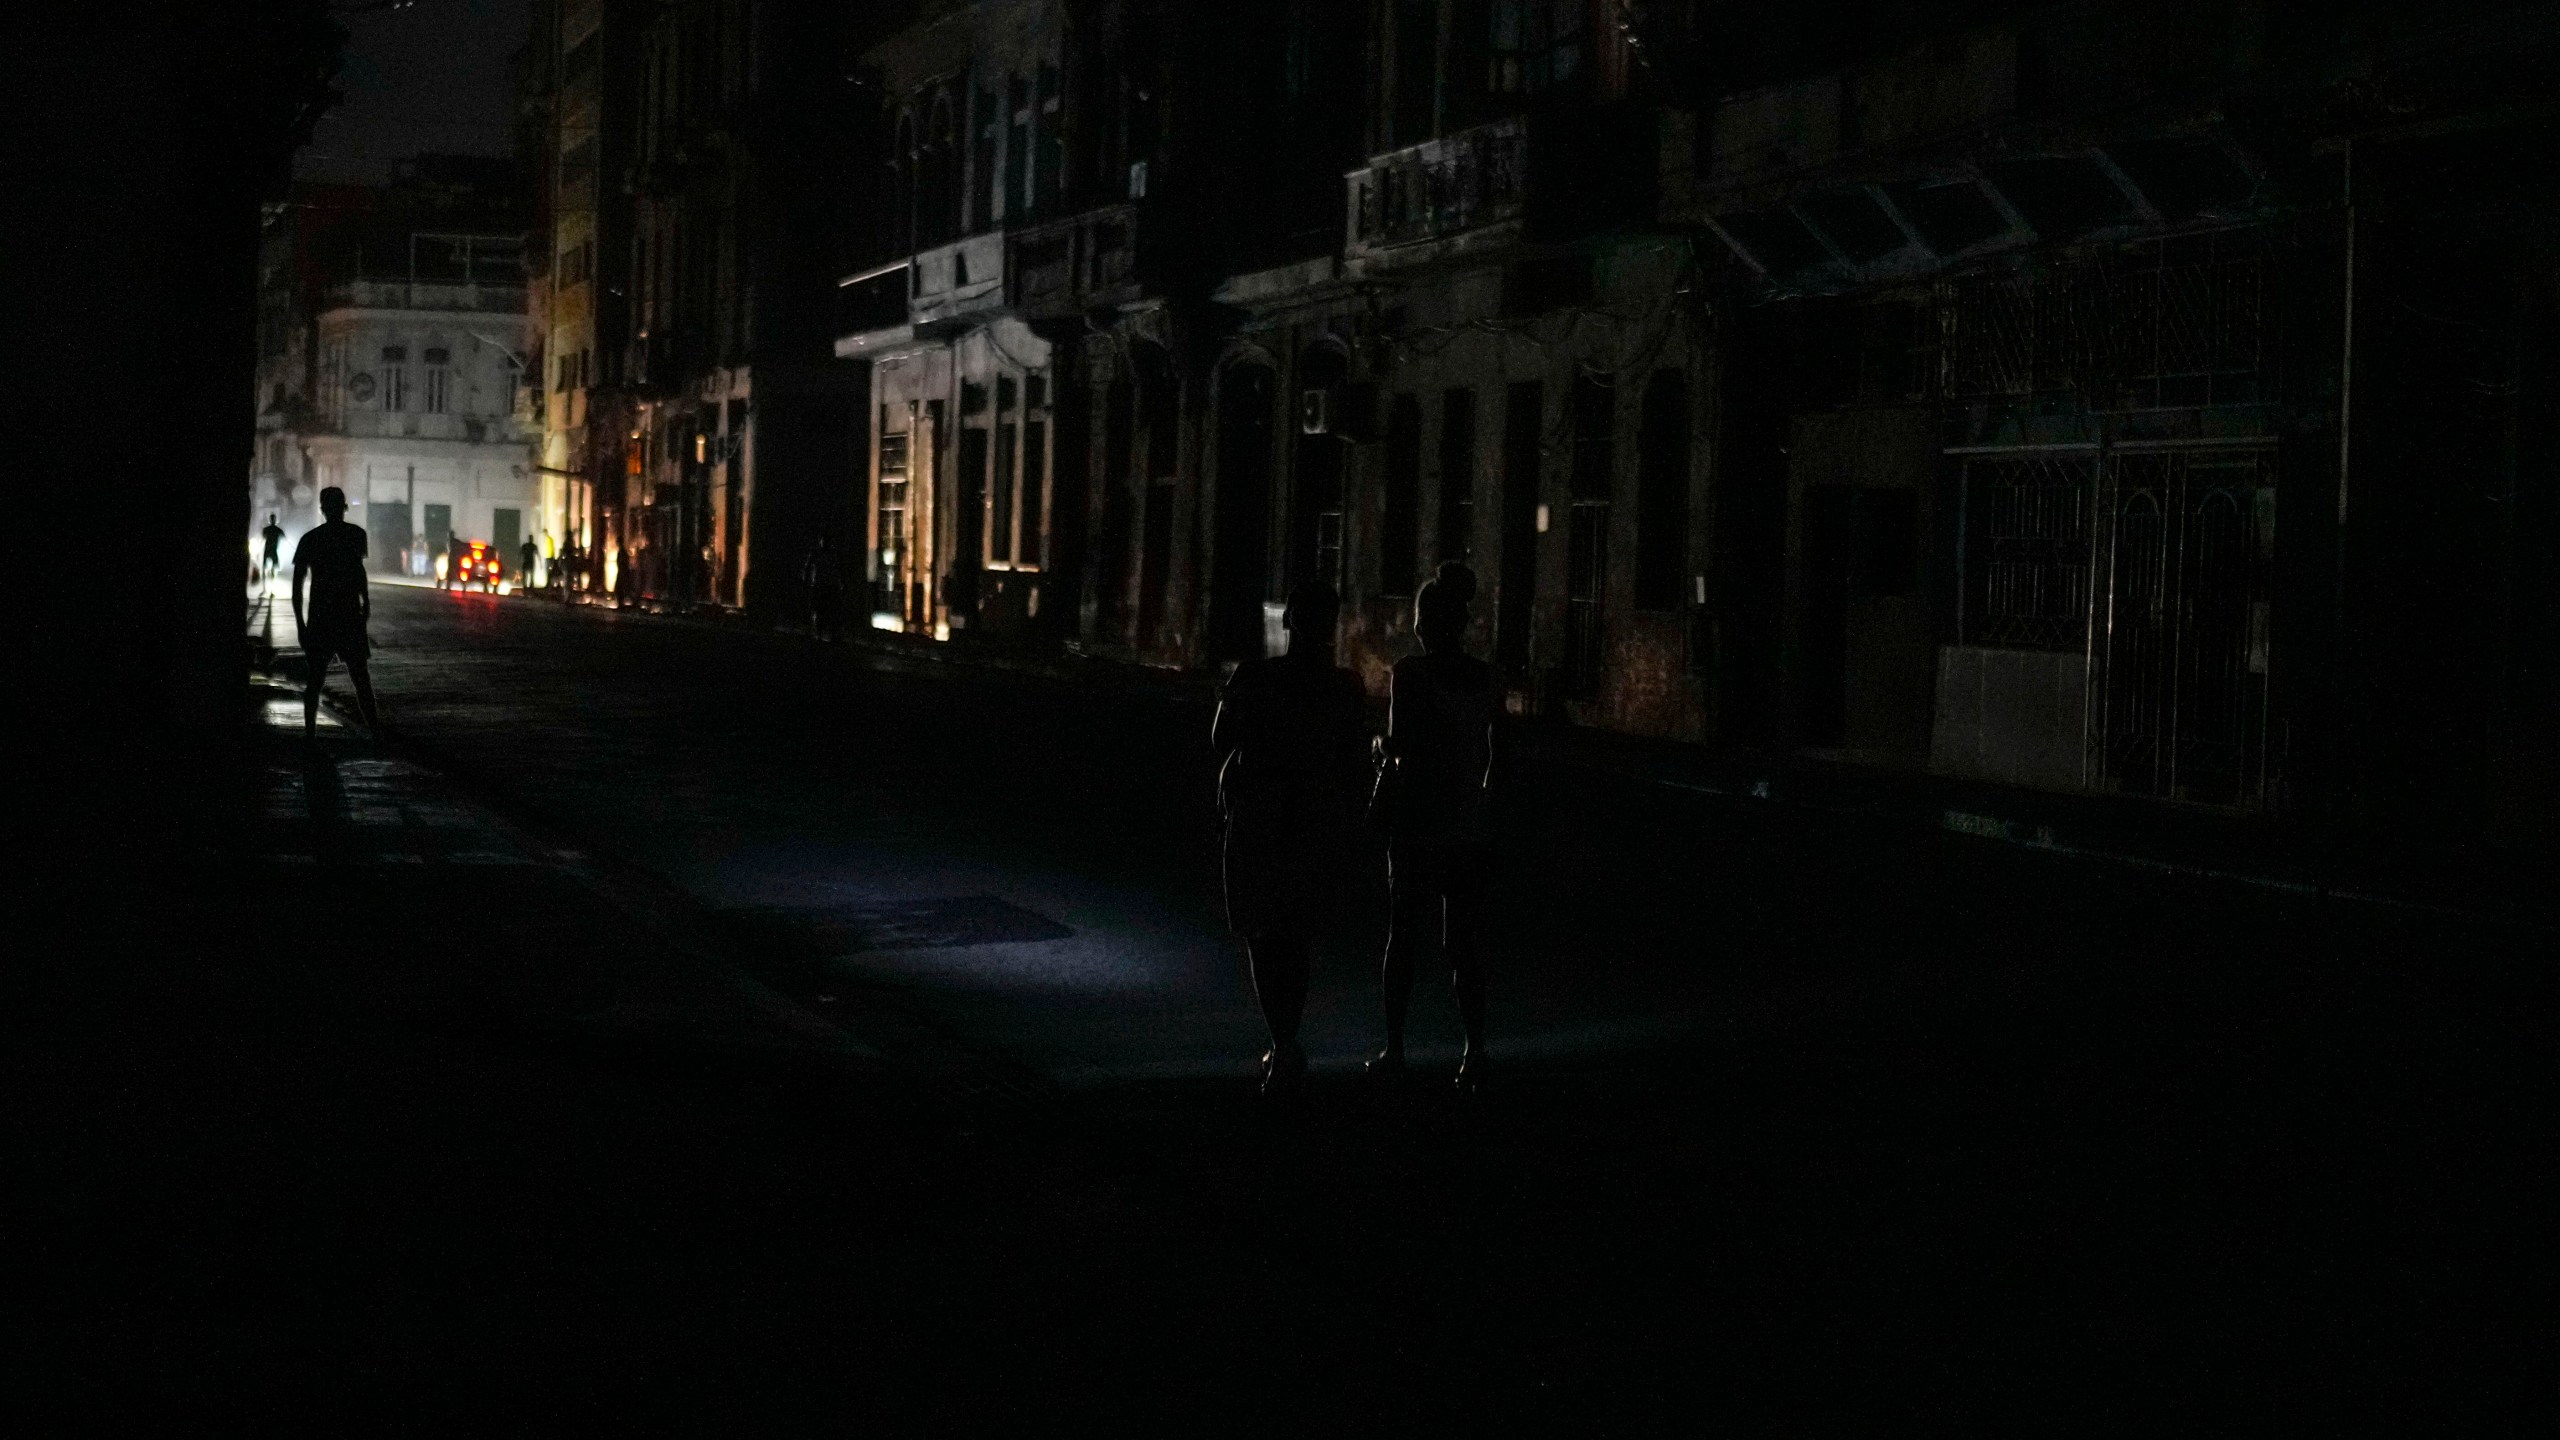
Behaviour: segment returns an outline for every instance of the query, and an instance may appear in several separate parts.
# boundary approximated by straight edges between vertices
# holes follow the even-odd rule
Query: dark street
[[[1,1434],[2472,1436],[2553,1429],[2552,1066],[2560,906],[2560,5],[2501,0],[222,0],[39,8],[19,23],[11,345],[74,403],[24,430],[22,706],[0,1013]]]
[[[1467,1103],[1445,1093],[1445,1039],[1403,1091],[1363,1085],[1350,1064],[1374,1035],[1369,938],[1345,935],[1321,960],[1310,1034],[1317,1084],[1296,1107],[1255,1102],[1251,1002],[1216,916],[1200,699],[1144,677],[1074,684],[603,610],[383,587],[377,674],[397,737],[382,760],[333,725],[322,771],[293,763],[292,701],[271,701],[278,782],[243,916],[417,913],[417,932],[351,969],[251,951],[185,1003],[223,1047],[283,1028],[309,1071],[188,1087],[204,1057],[147,1060],[127,1124],[187,1128],[162,1102],[259,1113],[264,1159],[137,1146],[177,1172],[130,1189],[134,1234],[192,1195],[175,1281],[100,1321],[203,1402],[316,1394],[362,1408],[414,1393],[471,1414],[501,1393],[730,1415],[918,1413],[939,1417],[1233,1412],[1366,1423],[1468,1415],[1606,1433],[1691,1427],[1786,1431],[1887,1414],[1907,1429],[2242,1430],[2403,1413],[2519,1375],[2533,1351],[2499,1319],[2529,1298],[2519,1245],[2549,992],[2527,940],[2429,911],[2322,901],[1531,766],[1511,792],[1494,987],[1499,1085]],[[1442,993],[1423,992],[1417,1040],[1454,1028]],[[252,1282],[255,1325],[204,1331]],[[73,1175],[95,1129],[60,1138]]]

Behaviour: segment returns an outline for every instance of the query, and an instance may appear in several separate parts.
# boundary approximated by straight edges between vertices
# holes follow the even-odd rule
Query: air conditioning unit
[[[1302,434],[1317,435],[1331,433],[1331,392],[1324,388],[1309,388],[1302,390],[1300,400],[1300,430]]]

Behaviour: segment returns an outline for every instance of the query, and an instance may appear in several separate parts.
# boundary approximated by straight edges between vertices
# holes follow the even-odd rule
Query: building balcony
[[[333,285],[328,292],[328,309],[345,308],[498,315],[519,321],[526,311],[527,291],[524,285],[385,279],[358,279]]]
[[[348,410],[333,423],[315,425],[311,433],[360,440],[393,439],[518,446],[526,442],[533,430],[516,415],[482,415],[447,413],[393,412],[370,409]]]
[[[1007,254],[1007,233],[999,228],[917,253],[910,264],[909,320],[919,335],[949,334],[966,328],[1006,306],[1005,262]]]
[[[1066,319],[1138,299],[1148,278],[1141,257],[1141,205],[1117,204],[1031,225],[989,230],[864,269],[838,281],[835,354],[856,358],[916,340],[951,336],[1005,315],[1028,320]]]
[[[1347,174],[1345,259],[1356,270],[1394,269],[1531,242],[1554,243],[1594,230],[1651,220],[1655,204],[1657,172],[1653,111],[1637,105],[1612,105],[1509,117],[1381,155]]]
[[[1468,237],[1514,239],[1528,208],[1528,139],[1526,121],[1514,117],[1373,157],[1367,165],[1348,173],[1346,256],[1374,264],[1393,264],[1400,253],[1456,248]]]
[[[1025,318],[1064,318],[1137,299],[1142,289],[1139,252],[1141,210],[1137,204],[1119,204],[1016,230],[1011,237],[1007,276],[1012,307]]]

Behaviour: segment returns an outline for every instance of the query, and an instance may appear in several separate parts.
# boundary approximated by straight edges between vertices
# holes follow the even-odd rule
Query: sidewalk
[[[2096,862],[2208,878],[2297,894],[2487,917],[2540,929],[2553,928],[2553,893],[2532,870],[2533,858],[2480,845],[2457,849],[2410,835],[2375,836],[2358,845],[2327,825],[2141,799],[2041,792],[1949,777],[1862,767],[1765,752],[1728,752],[1560,725],[1523,726],[1517,743],[1524,758],[1732,801],[1818,810],[1908,832],[1939,830]]]

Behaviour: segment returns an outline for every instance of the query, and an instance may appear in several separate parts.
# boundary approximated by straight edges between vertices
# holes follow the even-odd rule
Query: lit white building
[[[330,287],[317,318],[315,421],[306,443],[314,489],[337,485],[348,493],[352,520],[368,529],[376,567],[425,574],[454,537],[492,542],[511,567],[524,538],[541,539],[532,449],[534,401],[521,373],[528,347],[526,298],[518,236],[411,236],[412,254],[431,246],[443,251],[429,271],[449,278],[353,279]]]

